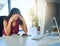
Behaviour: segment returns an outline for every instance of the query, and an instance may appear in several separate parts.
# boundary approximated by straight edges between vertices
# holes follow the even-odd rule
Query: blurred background
[[[45,32],[43,31],[52,30],[50,29],[52,24],[51,23],[51,19],[54,17],[56,17],[58,24],[59,25],[60,25],[60,21],[59,23],[60,17],[60,12],[59,14],[60,10],[60,0],[0,0],[0,16],[8,16],[9,13],[11,9],[15,7],[19,9],[21,12],[21,13],[25,20],[27,24],[28,28],[33,27],[40,26],[41,28],[41,33]]]

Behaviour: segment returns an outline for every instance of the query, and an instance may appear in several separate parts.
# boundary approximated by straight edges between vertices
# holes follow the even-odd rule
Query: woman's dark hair
[[[17,8],[12,8],[8,16],[8,20],[9,20],[11,16],[15,14],[20,14],[18,15],[22,16],[19,9]],[[18,18],[19,23],[22,24],[22,21]]]
[[[8,18],[9,20],[11,16],[15,14],[17,14],[21,15],[21,14],[18,8],[12,8],[8,16]]]

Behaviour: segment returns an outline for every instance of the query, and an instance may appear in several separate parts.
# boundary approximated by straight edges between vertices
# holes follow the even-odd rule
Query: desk
[[[10,36],[0,37],[0,46],[48,46],[55,43],[60,42],[60,39],[54,38],[52,38],[48,36],[44,38],[37,40],[32,40],[33,37],[37,35],[36,30],[36,29],[31,28],[30,30],[29,28],[31,36],[27,37],[24,37],[14,34]]]

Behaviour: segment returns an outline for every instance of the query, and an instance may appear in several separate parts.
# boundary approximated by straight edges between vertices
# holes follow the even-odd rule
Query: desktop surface
[[[51,46],[52,44],[59,43],[60,43],[60,39],[56,38],[52,38],[51,36],[47,36],[41,39],[35,40],[31,39],[36,36],[36,37],[40,35],[37,35],[37,32],[35,28],[30,28],[28,33],[32,36],[23,36],[14,34],[10,36],[8,36],[0,37],[0,46]],[[60,44],[59,44],[59,45],[60,45]]]

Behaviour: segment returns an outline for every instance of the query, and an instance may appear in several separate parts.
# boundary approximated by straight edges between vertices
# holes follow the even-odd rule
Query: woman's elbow
[[[6,31],[5,32],[6,36],[9,36],[10,34],[10,32]]]

